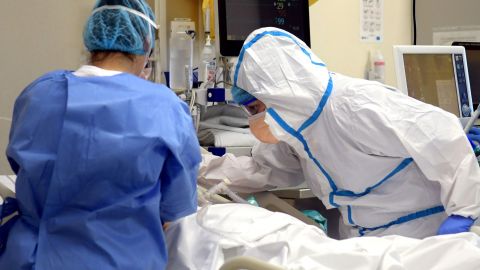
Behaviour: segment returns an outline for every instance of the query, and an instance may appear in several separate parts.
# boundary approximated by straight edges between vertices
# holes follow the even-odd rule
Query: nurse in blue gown
[[[2,239],[7,239],[0,257],[0,270],[30,269],[41,270],[69,269],[103,269],[164,269],[167,259],[162,225],[195,212],[197,207],[196,178],[198,165],[201,159],[199,147],[187,106],[167,87],[145,80],[145,67],[153,47],[155,25],[153,13],[144,0],[100,0],[96,4],[84,30],[84,42],[91,55],[91,63],[75,71],[60,70],[45,74],[29,85],[18,97],[15,104],[7,156],[13,170],[17,175],[16,189],[19,215],[9,223],[10,229],[2,228]]]

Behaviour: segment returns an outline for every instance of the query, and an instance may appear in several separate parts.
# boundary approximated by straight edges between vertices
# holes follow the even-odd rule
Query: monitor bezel
[[[226,0],[215,0],[216,6],[216,11],[218,16],[216,16],[216,25],[217,33],[216,35],[218,50],[221,56],[228,57],[237,57],[239,54],[244,43],[244,40],[227,40],[226,14]],[[305,39],[303,40],[309,48],[311,45],[310,29],[309,8],[309,4],[308,0],[301,0],[304,8],[302,17],[304,21],[303,22],[306,27],[304,29]]]
[[[476,50],[480,50],[480,42],[469,42],[457,41],[453,41],[452,44],[452,46],[461,46],[465,48],[465,50],[470,50],[468,49]]]
[[[404,66],[404,54],[446,54],[451,55],[453,61],[454,54],[462,54],[463,58],[464,65],[463,65],[465,76],[468,95],[468,100],[470,109],[473,114],[473,105],[470,84],[467,61],[465,48],[460,46],[440,46],[418,45],[398,45],[393,47],[394,56],[395,68],[397,80],[397,89],[399,90],[404,94],[408,95],[407,81]],[[457,103],[459,107],[460,116],[459,114],[458,117],[461,118],[461,111],[462,113],[460,96],[458,93],[458,81],[456,68],[454,65],[455,75],[455,80],[457,91]],[[455,64],[455,61],[452,62]]]
[[[480,51],[480,42],[475,42],[457,41],[453,41],[452,44],[452,46],[461,46],[465,48],[465,50],[467,57],[469,56],[468,55],[467,51],[472,50],[476,51]],[[476,102],[473,101],[473,98],[472,101],[474,108],[478,107],[480,103],[480,101]],[[468,61],[468,59],[467,58],[467,63]],[[477,90],[480,91],[480,89]],[[471,85],[470,86],[471,88]]]

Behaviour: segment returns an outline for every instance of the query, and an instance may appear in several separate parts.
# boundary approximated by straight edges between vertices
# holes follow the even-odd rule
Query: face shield
[[[251,117],[255,115],[264,111],[265,111],[266,107],[263,103],[256,99],[253,99],[245,104],[240,106],[247,115],[249,117]]]
[[[153,63],[151,59],[152,58],[153,50],[151,50],[145,60],[144,67],[139,76],[140,77],[146,80],[148,80],[150,79],[153,68]]]

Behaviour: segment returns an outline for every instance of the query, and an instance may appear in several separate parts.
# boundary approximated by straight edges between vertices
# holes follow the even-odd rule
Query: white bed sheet
[[[290,269],[422,269],[480,269],[480,237],[472,233],[431,237],[421,240],[398,236],[354,238],[340,241],[329,238],[320,229],[306,224],[286,214],[272,212],[254,206],[234,204],[204,206],[199,212],[172,224],[166,232],[166,236],[169,253],[169,263],[167,269],[175,270],[190,269],[218,269],[225,261],[238,256],[249,256]]]
[[[1,205],[6,197],[15,197],[15,184],[16,176],[14,175],[0,175],[0,205]]]

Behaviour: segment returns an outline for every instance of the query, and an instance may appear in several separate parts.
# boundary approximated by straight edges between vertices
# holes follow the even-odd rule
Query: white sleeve
[[[294,150],[285,143],[280,142],[279,144],[267,144],[259,143],[254,146],[252,152],[252,157],[241,156],[237,157],[231,154],[226,154],[220,158],[209,154],[203,154],[202,162],[200,166],[199,177],[199,183],[211,186],[227,178],[232,183],[228,186],[233,190],[239,192],[252,192],[266,190],[278,187],[292,187],[301,184],[304,180],[300,162]]]
[[[457,117],[436,107],[420,102],[402,94],[386,91],[382,93],[375,92],[378,98],[359,98],[350,108],[350,112],[352,123],[350,131],[358,143],[380,155],[396,157],[411,157],[423,173],[427,179],[437,182],[441,185],[441,200],[448,215],[454,214],[468,217],[477,218],[480,214],[480,167]]]

